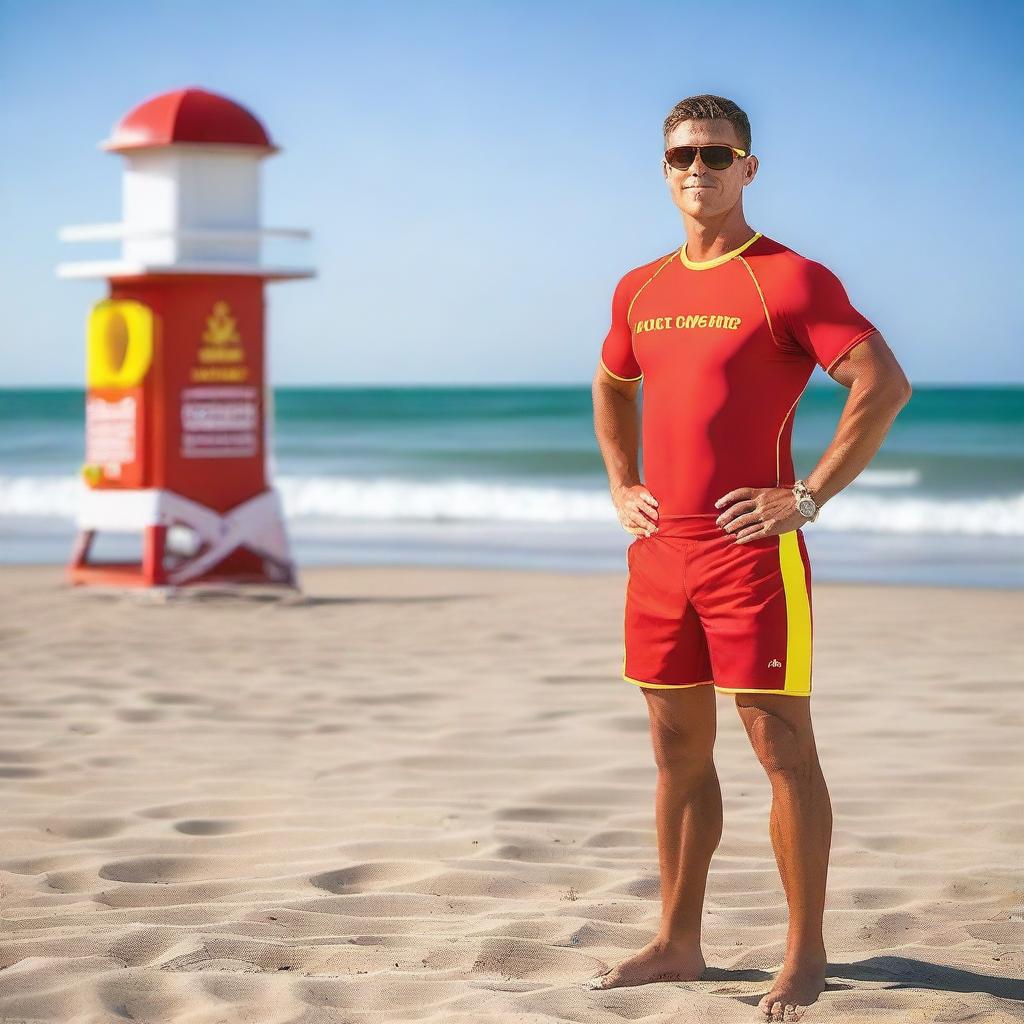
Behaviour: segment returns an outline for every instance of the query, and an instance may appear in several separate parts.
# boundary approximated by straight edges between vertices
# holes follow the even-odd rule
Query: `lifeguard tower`
[[[67,572],[71,583],[164,586],[217,582],[297,585],[280,499],[269,478],[273,396],[266,382],[264,282],[312,277],[313,269],[263,265],[260,242],[268,236],[308,239],[309,231],[260,226],[260,164],[278,150],[258,119],[234,100],[197,88],[185,88],[151,98],[126,114],[99,148],[123,156],[122,222],[61,229],[65,241],[120,241],[120,259],[59,264],[58,277],[107,279],[110,294],[90,310],[87,327],[84,490],[78,514],[78,536]],[[95,562],[88,557],[98,531],[140,533],[141,556],[133,562]]]

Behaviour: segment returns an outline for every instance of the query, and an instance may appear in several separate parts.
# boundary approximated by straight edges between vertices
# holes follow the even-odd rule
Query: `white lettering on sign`
[[[201,401],[199,402],[184,402],[182,406],[182,426],[185,431],[214,431],[255,429],[257,422],[257,409],[254,403],[246,402],[224,402],[220,403]]]
[[[245,458],[255,456],[259,450],[259,410],[257,389],[253,387],[199,387],[186,389],[182,392],[181,415],[181,455],[186,458]]]
[[[121,466],[135,461],[136,443],[135,435],[136,401],[134,396],[128,395],[114,402],[95,396],[88,397],[86,404],[86,464],[102,465],[107,476],[117,479],[121,474]]]

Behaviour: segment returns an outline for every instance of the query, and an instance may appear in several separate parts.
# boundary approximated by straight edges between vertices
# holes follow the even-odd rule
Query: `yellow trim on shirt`
[[[824,369],[826,373],[830,375],[832,370],[838,362],[858,344],[877,332],[875,327],[863,331],[847,342],[843,348],[830,362]]]
[[[608,368],[601,356],[600,361],[601,365],[608,374],[614,378],[621,381],[635,381],[640,380],[643,376],[642,372],[638,377],[627,378],[616,374]]]
[[[773,325],[764,294],[753,270],[748,261],[741,256],[738,256],[739,262],[745,266],[749,273],[758,292],[767,323],[771,332],[773,339],[778,343],[775,338]]]
[[[781,439],[786,426],[787,422],[797,406],[809,383],[809,379],[792,403],[783,420],[778,431],[776,442],[776,464],[777,472],[776,487],[784,486],[781,483]]]
[[[634,303],[642,292],[666,266],[673,262],[675,254],[673,253],[666,257],[654,272],[635,293],[627,309],[626,319],[628,327],[632,330],[629,320]]]
[[[686,254],[686,242],[678,250],[679,257],[684,266],[692,270],[703,270],[710,269],[728,261],[742,252],[762,236],[762,232],[756,232],[753,237],[735,249],[722,255],[707,261],[691,261]]]

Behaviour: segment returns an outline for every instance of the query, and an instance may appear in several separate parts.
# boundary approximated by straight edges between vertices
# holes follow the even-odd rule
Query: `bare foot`
[[[823,960],[814,961],[796,961],[791,965],[784,963],[769,991],[757,1005],[765,1021],[797,1021],[801,1019],[808,1005],[814,1002],[826,986],[826,973],[827,961]]]
[[[633,956],[612,969],[585,982],[583,987],[587,989],[605,989],[638,985],[662,981],[689,981],[699,979],[706,967],[699,945],[691,942],[666,941],[655,939]]]

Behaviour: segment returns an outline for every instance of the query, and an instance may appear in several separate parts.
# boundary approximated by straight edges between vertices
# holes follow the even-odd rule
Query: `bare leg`
[[[758,1007],[770,1020],[799,1020],[806,1006],[815,1001],[825,986],[826,958],[822,930],[832,826],[830,799],[817,754],[810,718],[809,698],[770,694],[743,694],[736,697],[737,708],[754,749],[772,784],[772,805],[769,825],[771,839],[789,909],[787,944],[783,967]]]
[[[647,701],[655,759],[658,769],[655,804],[662,905],[659,935],[632,957],[587,984],[592,988],[612,988],[669,980],[697,980],[706,968],[700,946],[702,910],[710,861],[722,835],[722,801],[718,777],[712,759],[716,728],[715,690],[711,685],[674,690],[642,688]]]

